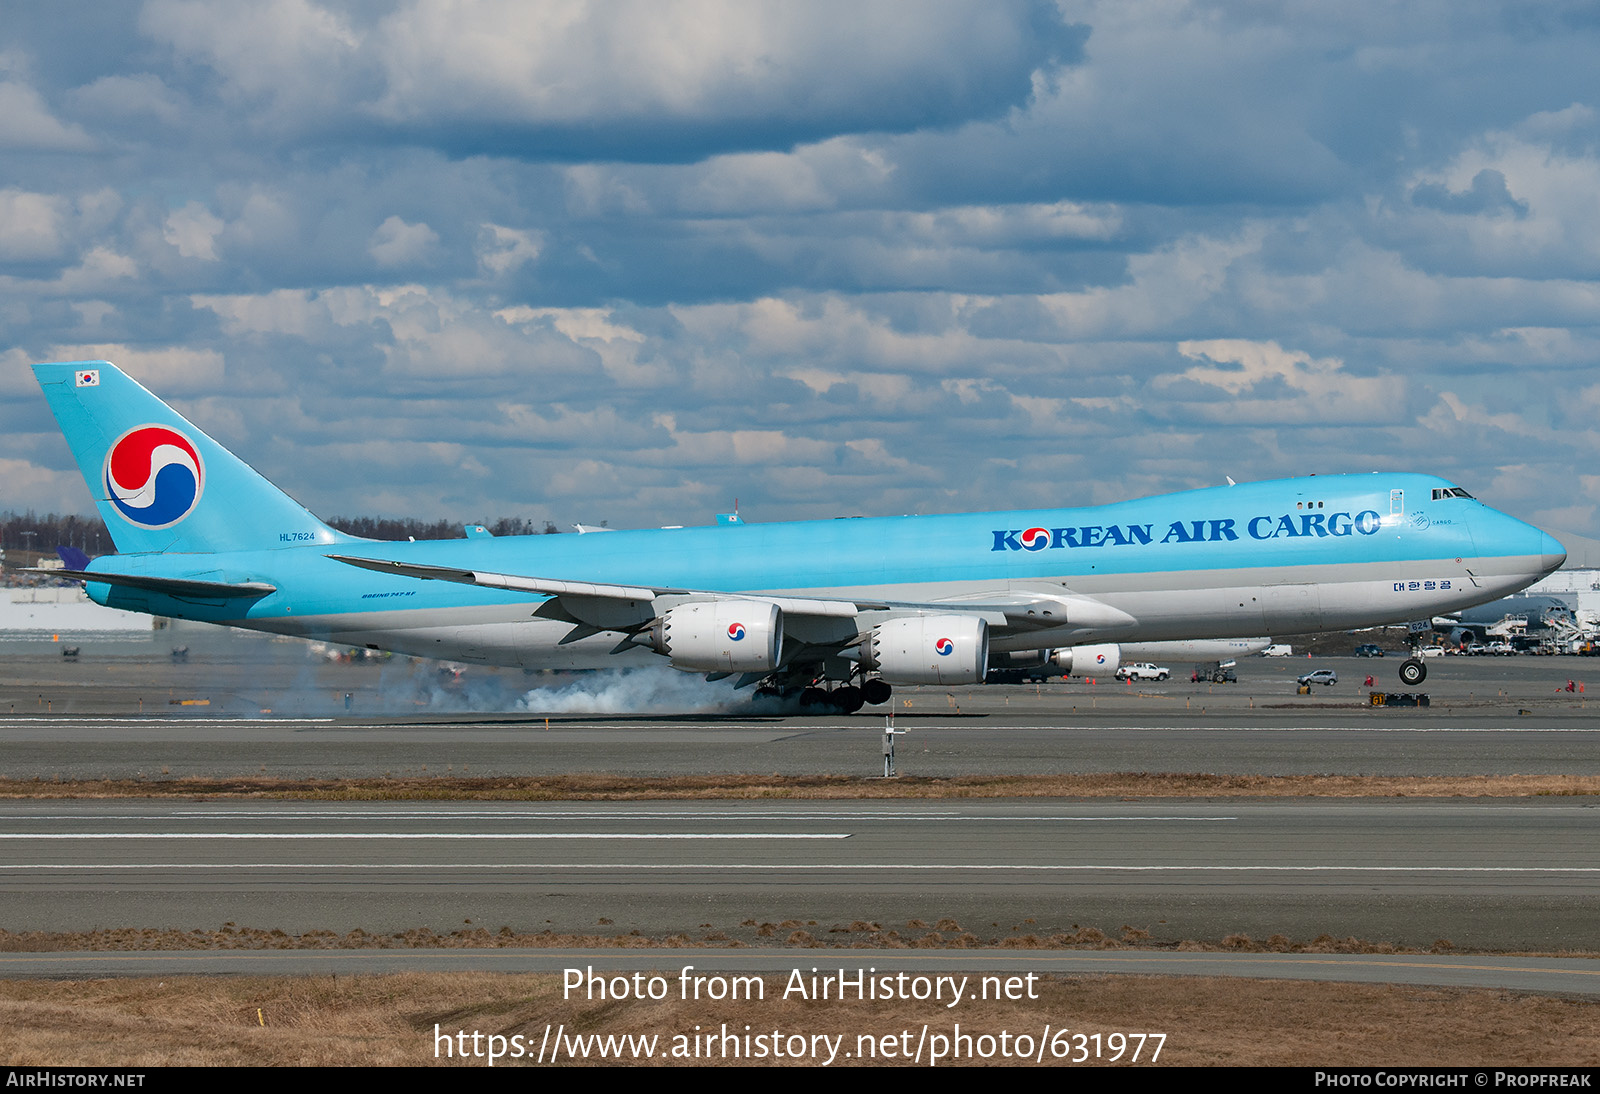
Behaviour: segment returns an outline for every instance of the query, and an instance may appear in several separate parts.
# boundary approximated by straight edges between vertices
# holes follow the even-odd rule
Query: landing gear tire
[[[801,709],[813,709],[829,704],[829,693],[822,688],[814,687],[806,687],[800,691],[798,702]]]
[[[880,705],[889,701],[892,694],[892,686],[880,678],[873,678],[864,682],[861,688],[862,695],[865,703],[873,705]]]
[[[829,694],[832,703],[841,713],[851,714],[861,709],[864,699],[861,688],[853,686],[844,686],[833,689]]]
[[[1421,683],[1426,679],[1427,671],[1425,664],[1420,660],[1414,658],[1404,661],[1399,668],[1399,675],[1402,682],[1409,686],[1415,686]]]

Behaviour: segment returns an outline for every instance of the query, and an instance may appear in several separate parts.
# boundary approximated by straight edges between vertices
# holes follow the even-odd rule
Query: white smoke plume
[[[759,707],[776,706],[775,700],[756,700],[751,690],[736,691],[731,680],[709,682],[699,676],[664,667],[595,671],[563,685],[535,689],[526,693],[517,703],[516,710],[544,714],[676,714],[753,712]]]

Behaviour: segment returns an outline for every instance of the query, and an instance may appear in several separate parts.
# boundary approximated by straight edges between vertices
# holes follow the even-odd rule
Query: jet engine
[[[990,670],[1008,670],[1041,668],[1048,665],[1054,665],[1053,650],[1047,649],[1008,652],[1000,651],[991,651],[989,665]]]
[[[862,666],[892,684],[975,684],[983,681],[988,660],[987,623],[980,616],[936,615],[891,619],[875,628],[862,647]]]
[[[1050,661],[1064,670],[1066,674],[1076,676],[1088,676],[1114,673],[1120,666],[1120,648],[1117,643],[1080,646],[1058,649],[1050,656]]]
[[[650,630],[650,646],[670,658],[673,668],[696,672],[772,672],[778,665],[782,646],[783,624],[781,611],[775,604],[746,600],[719,600],[681,604],[666,611]]]

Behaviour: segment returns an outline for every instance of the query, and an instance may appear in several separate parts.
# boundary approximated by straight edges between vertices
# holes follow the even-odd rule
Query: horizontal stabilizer
[[[274,585],[258,582],[234,583],[76,570],[46,570],[30,569],[21,571],[51,577],[135,588],[176,597],[207,599],[228,598],[262,597],[278,591]]]

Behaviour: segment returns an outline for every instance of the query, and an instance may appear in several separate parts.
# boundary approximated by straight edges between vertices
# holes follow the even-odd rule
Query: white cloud
[[[1177,349],[1185,357],[1204,362],[1175,375],[1162,376],[1154,382],[1161,391],[1181,395],[1187,386],[1212,389],[1229,397],[1221,402],[1191,402],[1184,410],[1196,419],[1228,423],[1323,422],[1331,420],[1369,424],[1395,421],[1403,408],[1406,385],[1402,378],[1386,375],[1363,377],[1350,374],[1338,358],[1314,358],[1305,352],[1287,351],[1274,342],[1256,342],[1240,339],[1180,342]]]
[[[1481,438],[1484,430],[1506,433],[1514,437],[1535,438],[1546,436],[1548,431],[1534,425],[1515,412],[1493,413],[1477,406],[1470,405],[1453,392],[1446,391],[1439,394],[1438,401],[1418,422],[1425,428],[1454,437],[1472,436]]]
[[[736,212],[817,210],[831,208],[836,204],[836,195],[808,158],[791,153],[762,152],[718,156],[711,164],[688,169],[685,190],[679,201],[686,210],[723,213]]]
[[[57,471],[42,467],[29,460],[0,457],[0,481],[5,483],[4,507],[19,511],[26,510],[82,512],[90,511],[91,498],[75,468],[69,471]]]
[[[61,251],[66,202],[58,196],[9,189],[0,190],[0,261],[51,257]]]
[[[494,224],[483,224],[477,247],[478,262],[491,275],[501,276],[537,260],[543,246],[542,233],[530,230],[518,230]]]
[[[19,347],[0,352],[0,397],[11,399],[32,398],[36,395],[38,388],[29,367],[39,359]],[[0,500],[0,509],[7,504]]]
[[[936,373],[960,368],[984,352],[977,339],[958,327],[936,333],[898,329],[884,316],[875,314],[844,297],[831,295],[805,301],[769,297],[738,305],[708,305],[674,308],[673,315],[690,331],[702,337],[737,335],[747,352],[784,361],[831,362],[847,361],[862,371],[902,371]]]
[[[1520,273],[1536,268],[1556,268],[1592,277],[1600,273],[1600,219],[1594,215],[1594,195],[1600,191],[1600,156],[1592,148],[1582,151],[1561,148],[1548,141],[1531,141],[1514,132],[1491,133],[1457,155],[1441,171],[1418,173],[1410,185],[1413,203],[1430,207],[1416,214],[1438,238],[1432,245],[1436,253],[1457,254],[1478,268]]]
[[[52,360],[105,360],[111,362],[152,390],[181,394],[215,391],[224,384],[224,357],[216,351],[179,346],[155,349],[118,344],[56,345],[50,352]]]
[[[499,142],[506,127],[560,134],[561,144],[612,148],[654,160],[679,126],[694,139],[732,147],[784,147],[794,142],[757,134],[770,123],[820,137],[830,131],[936,124],[998,114],[1028,97],[1032,71],[1078,45],[1050,5],[1039,0],[950,0],[909,12],[894,0],[822,0],[807,5],[758,0],[550,0],[534,5],[511,0],[414,0],[388,10],[287,0],[252,4],[149,0],[138,21],[143,33],[214,72],[226,102],[243,108],[254,128],[279,132],[396,128],[445,142]],[[537,142],[520,146],[522,154],[540,155]]]
[[[211,3],[200,0],[148,0],[140,14],[140,29],[147,35],[170,44],[182,57],[203,61],[215,69],[225,93],[234,98],[268,101],[286,109],[313,110],[337,102],[343,80],[363,41],[355,27],[339,15],[309,0],[270,0]]]
[[[79,112],[105,117],[130,118],[150,117],[168,126],[180,125],[188,105],[168,87],[161,77],[152,73],[143,73],[132,76],[104,76],[72,92],[70,100]]]
[[[198,258],[208,261],[217,261],[216,242],[225,225],[223,221],[198,202],[191,201],[168,216],[163,229],[163,237],[185,257]]]
[[[55,117],[37,91],[32,87],[15,80],[0,80],[0,149],[21,151],[85,152],[94,148],[94,141],[78,126],[65,124]]]
[[[922,8],[912,20],[899,5],[872,0],[802,5],[711,0],[624,0],[599,5],[570,0],[533,6],[509,0],[493,0],[464,7],[444,0],[415,0],[380,21],[375,43],[385,74],[385,90],[374,106],[380,115],[403,121],[469,109],[483,117],[565,122],[627,117],[769,116],[859,112],[863,95],[907,97],[906,84],[929,97],[989,74],[985,70],[1017,64],[1031,54],[1025,5],[956,3]]]
[[[918,235],[983,246],[1029,245],[1064,240],[1108,240],[1116,234],[1122,223],[1122,217],[1113,209],[1092,210],[1083,204],[1063,201],[1046,204],[1036,203],[1012,205],[960,206],[907,216],[907,228]]]
[[[1267,379],[1281,379],[1297,390],[1308,391],[1313,386],[1322,386],[1339,372],[1343,362],[1332,358],[1317,360],[1304,353],[1285,351],[1275,343],[1256,343],[1244,340],[1225,339],[1221,340],[1181,342],[1177,347],[1182,356],[1214,363],[1193,367],[1174,377],[1164,377],[1159,382],[1165,385],[1185,380],[1219,388],[1230,395],[1237,396]]]
[[[55,281],[41,286],[51,292],[75,295],[96,294],[124,286],[138,275],[138,266],[134,259],[108,246],[94,246],[87,251],[77,265],[64,271]]]
[[[266,333],[276,333],[304,337],[311,334],[313,305],[309,294],[305,290],[282,289],[262,294],[220,295],[195,295],[190,299],[194,306],[212,311],[221,319],[224,332],[234,337]],[[327,314],[327,305],[319,304],[315,310],[324,318]]]
[[[548,318],[555,328],[573,340],[597,341],[607,343],[622,341],[640,343],[645,341],[645,336],[638,331],[613,321],[614,312],[610,309],[596,308],[536,308],[525,306],[517,306],[497,311],[496,315],[509,323],[527,323]]]
[[[1264,224],[1249,224],[1231,239],[1193,236],[1180,239],[1153,253],[1134,255],[1128,260],[1129,283],[1112,287],[1095,287],[1079,291],[1041,296],[1040,304],[1054,318],[1063,337],[1074,340],[1122,336],[1147,337],[1192,324],[1197,311],[1227,288],[1234,263],[1259,252],[1266,233]]]
[[[425,223],[409,224],[397,215],[391,215],[375,230],[369,241],[368,251],[380,267],[391,267],[421,263],[427,260],[439,241],[439,236]]]

